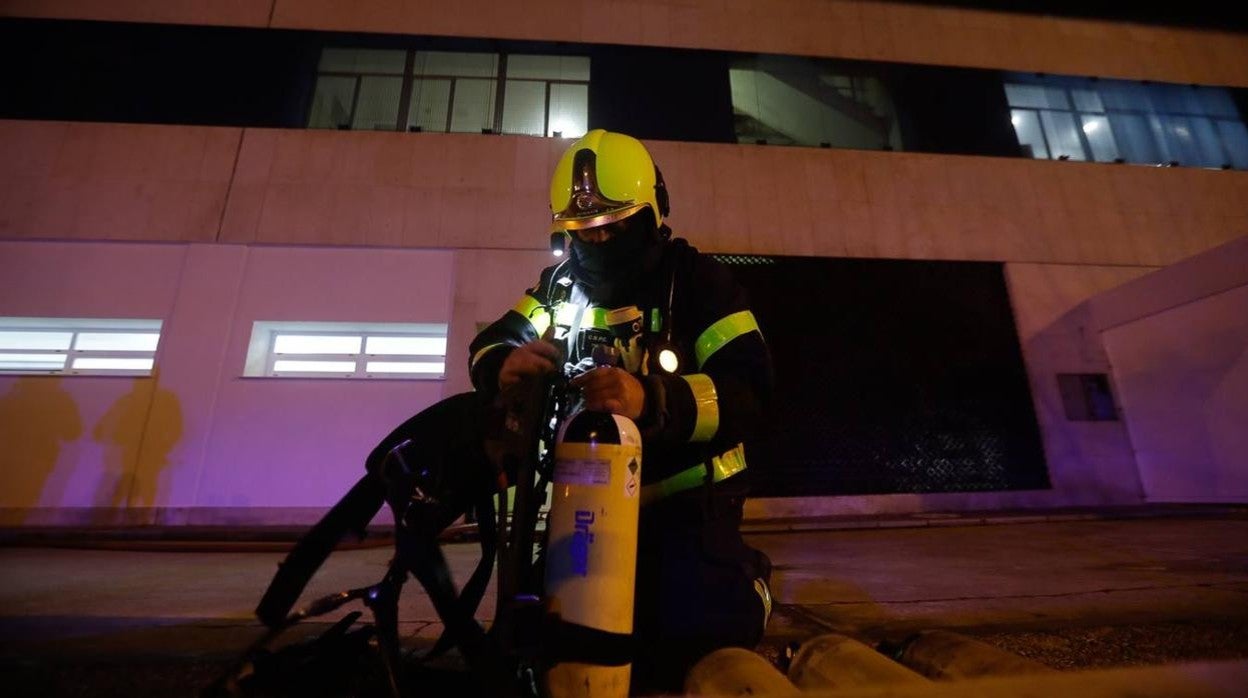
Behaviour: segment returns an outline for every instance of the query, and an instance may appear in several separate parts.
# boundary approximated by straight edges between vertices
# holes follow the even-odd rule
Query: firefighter
[[[475,389],[488,398],[529,378],[557,371],[568,371],[587,408],[633,419],[643,438],[643,459],[634,616],[633,691],[678,690],[688,668],[704,654],[723,646],[753,647],[761,638],[771,609],[769,560],[744,542],[739,531],[747,485],[745,442],[769,398],[773,379],[768,351],[743,291],[724,266],[670,234],[668,197],[663,178],[642,142],[623,134],[594,129],[574,143],[559,160],[551,181],[552,249],[560,257],[504,316],[482,331],[470,346],[470,372]]]

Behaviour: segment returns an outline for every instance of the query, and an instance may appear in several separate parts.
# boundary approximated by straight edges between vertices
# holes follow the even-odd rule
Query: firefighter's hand
[[[571,380],[571,386],[581,389],[587,410],[603,411],[621,415],[634,420],[638,419],[642,413],[645,405],[645,393],[641,382],[625,370],[614,367],[598,367]]]
[[[499,371],[499,388],[504,392],[525,378],[540,376],[555,372],[562,361],[562,353],[558,347],[549,341],[538,339],[522,345],[510,352]]]

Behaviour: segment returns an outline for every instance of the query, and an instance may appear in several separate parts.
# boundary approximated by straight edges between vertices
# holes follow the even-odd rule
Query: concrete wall
[[[1241,502],[1248,498],[1248,236],[1137,280],[1094,299],[1090,304],[1104,339],[1121,408],[1133,444],[1145,498],[1150,501],[1176,502]]]
[[[454,253],[446,251],[257,247],[209,244],[61,243],[0,241],[0,315],[160,318],[164,323],[157,359],[158,374],[151,378],[0,376],[0,523],[228,523],[233,520],[278,522],[309,519],[334,501],[360,475],[363,456],[394,424],[443,397],[443,381],[241,378],[253,320],[309,320],[375,322],[450,322]],[[447,364],[461,366],[460,352],[453,352]]]
[[[567,141],[519,136],[207,128],[51,122],[0,121],[0,150],[10,164],[0,174],[0,238],[213,241],[240,243],[530,250],[544,249],[548,176]],[[1141,266],[1164,266],[1248,233],[1248,172],[906,153],[654,141],[647,144],[661,164],[673,198],[672,225],[704,250],[748,253]]]
[[[218,232],[239,149],[241,129],[173,126],[17,121],[0,121],[0,150],[4,164],[0,177],[0,238],[55,238],[166,241],[214,241]]]
[[[9,508],[80,506],[112,509],[126,506],[152,393],[152,381],[107,377],[0,376],[0,507]],[[171,317],[186,256],[184,245],[131,245],[0,242],[0,315],[165,319]]]
[[[437,8],[418,0],[65,0],[52,3],[40,0],[0,0],[0,15],[20,16],[437,35],[664,46],[890,61],[1232,86],[1248,86],[1248,37],[1235,33],[929,6],[871,0],[532,0],[522,3],[499,0],[465,0]]]
[[[158,379],[4,379],[9,403],[62,405],[69,394],[82,430],[52,431],[22,456],[41,465],[6,469],[14,492],[3,502],[9,521],[286,521],[310,519],[358,473],[360,459],[388,427],[441,396],[468,389],[463,353],[478,324],[500,316],[548,260],[543,232],[548,174],[566,141],[505,136],[298,131],[0,121],[0,151],[10,165],[0,175],[0,214],[5,314],[163,317],[167,322]],[[936,155],[666,142],[650,143],[674,195],[672,226],[709,252],[1004,261],[1054,488],[1038,492],[765,500],[750,503],[754,515],[1140,502],[1145,491],[1123,423],[1066,423],[1056,390],[1055,373],[1109,370],[1086,300],[1132,279],[1248,232],[1248,173]],[[259,319],[449,321],[450,352],[446,384],[239,379],[250,321]],[[111,455],[92,430],[125,397],[149,412],[122,422]],[[360,407],[348,416],[337,407],[345,390]]]
[[[546,179],[566,141],[518,137],[0,121],[0,314],[162,318],[165,322],[156,377],[0,377],[0,523],[278,523],[311,520],[357,476],[362,457],[387,428],[445,394],[468,389],[462,354],[476,327],[509,307],[543,263]],[[650,142],[673,193],[672,225],[702,249],[720,252],[1003,261],[1054,487],[1045,491],[751,501],[750,515],[876,512],[1242,498],[1243,352],[1243,323],[1218,323],[1243,309],[1243,288],[1230,286],[1196,295],[1185,290],[1203,274],[1145,274],[1248,234],[1248,173],[904,153]],[[1248,37],[1240,34],[879,2],[836,0],[545,0],[528,3],[470,0],[435,11],[425,2],[297,0],[0,1],[0,15],[634,44],[907,62],[1248,87]],[[240,379],[250,322],[259,319],[450,322],[446,382]],[[1069,423],[1062,414],[1055,373],[1112,371],[1126,421]],[[1189,386],[1175,403],[1168,379]],[[1192,336],[1180,350],[1159,340]],[[1177,464],[1180,449],[1190,449],[1196,462]],[[1139,299],[1178,299],[1162,309]],[[1148,291],[1103,294],[1121,285]]]

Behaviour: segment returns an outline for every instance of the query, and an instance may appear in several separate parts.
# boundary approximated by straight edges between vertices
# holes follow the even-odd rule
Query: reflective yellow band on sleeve
[[[719,424],[719,409],[715,385],[710,377],[704,374],[691,374],[681,376],[690,386],[696,408],[696,419],[692,434],[689,440],[695,442],[703,442],[711,440],[717,431]]]
[[[495,343],[486,346],[476,352],[472,357],[470,363],[470,371],[472,370],[482,357],[492,350],[499,347],[508,346],[506,343]]]
[[[584,314],[581,319],[580,327],[593,327],[603,329],[610,328],[606,322],[607,310],[599,307],[584,307]],[[575,324],[577,315],[581,310],[582,306],[569,302],[560,304],[556,310],[556,322],[558,326],[570,327]]]
[[[543,304],[533,296],[525,294],[521,299],[512,309],[526,319],[539,337],[546,331],[550,324],[549,314],[545,312]]]
[[[587,317],[583,323],[584,325],[600,329],[608,329],[612,326],[609,317],[610,313],[607,309],[599,307],[591,307],[586,310]]]
[[[699,464],[654,483],[643,486],[641,492],[641,502],[643,506],[672,495],[705,484],[708,471],[708,464]],[[743,444],[739,444],[733,448],[711,459],[709,466],[712,481],[718,483],[746,470]]]
[[[717,351],[737,337],[752,331],[760,331],[756,321],[751,311],[746,310],[731,314],[717,321],[701,334],[695,342],[695,351],[698,368],[701,368],[710,357]]]

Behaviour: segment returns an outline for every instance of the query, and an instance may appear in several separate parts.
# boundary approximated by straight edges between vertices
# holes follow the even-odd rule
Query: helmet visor
[[[606,225],[626,218],[649,206],[648,202],[638,202],[634,200],[616,200],[604,195],[599,184],[597,173],[597,153],[585,147],[575,153],[571,170],[571,186],[570,195],[564,208],[554,213],[551,232],[578,230]]]

